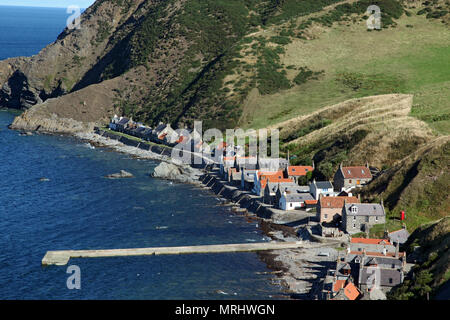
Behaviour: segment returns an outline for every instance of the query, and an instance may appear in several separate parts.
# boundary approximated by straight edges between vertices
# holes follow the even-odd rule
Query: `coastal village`
[[[161,123],[155,128],[148,127],[129,118],[114,116],[107,130],[118,132],[147,141],[172,147],[181,144],[188,144],[196,152],[206,153],[220,160],[205,167],[209,181],[213,178],[219,181],[221,186],[237,190],[253,200],[252,207],[262,208],[271,214],[263,218],[284,217],[294,217],[290,219],[303,226],[302,230],[307,232],[310,240],[324,244],[324,248],[340,245],[337,256],[320,282],[320,289],[315,299],[338,300],[384,300],[390,289],[402,283],[412,265],[406,262],[406,252],[400,251],[400,246],[407,241],[409,234],[404,224],[400,230],[385,230],[383,238],[370,238],[370,230],[377,225],[385,225],[386,215],[383,203],[362,203],[357,190],[371,182],[378,171],[367,164],[340,165],[334,176],[332,181],[318,181],[311,178],[316,166],[290,165],[289,153],[286,158],[270,158],[250,157],[245,155],[242,147],[221,142],[213,148],[201,140],[201,135],[193,130],[189,130],[189,135],[181,135],[168,124]],[[400,221],[405,220],[405,213],[401,212]],[[318,255],[328,256],[325,250]]]

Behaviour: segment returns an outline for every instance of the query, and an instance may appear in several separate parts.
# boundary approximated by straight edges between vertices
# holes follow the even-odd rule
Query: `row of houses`
[[[343,231],[351,234],[368,231],[374,224],[381,224],[385,222],[385,212],[383,203],[376,204],[360,203],[360,200],[352,195],[352,190],[364,186],[372,180],[372,174],[368,164],[364,166],[356,166],[346,167],[341,164],[334,176],[334,181],[318,181],[314,179],[305,186],[298,183],[305,180],[300,178],[306,176],[315,169],[314,164],[310,166],[291,166],[288,159],[276,159],[253,157],[242,157],[235,155],[233,156],[223,156],[220,162],[220,172],[223,178],[231,184],[250,191],[256,195],[261,197],[263,202],[285,211],[312,208],[316,208],[323,236],[331,237],[342,235]]]
[[[143,139],[144,140],[166,145],[174,147],[179,144],[191,142],[195,144],[197,151],[202,151],[203,144],[201,141],[200,134],[193,130],[188,129],[178,130],[173,129],[170,124],[166,124],[161,122],[154,128],[147,126],[142,123],[133,121],[133,118],[121,117],[115,115],[111,120],[109,124],[109,129],[120,132]]]
[[[385,294],[394,287],[402,283],[404,279],[406,271],[406,253],[399,250],[399,242],[392,242],[391,239],[378,239],[352,238],[346,251],[338,257],[334,268],[330,269],[323,283],[322,292],[324,299],[339,300],[347,300],[368,299],[373,300],[386,299]]]

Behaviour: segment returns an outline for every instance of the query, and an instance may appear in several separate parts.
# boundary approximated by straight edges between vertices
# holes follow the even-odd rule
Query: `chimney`
[[[387,249],[385,248],[383,248],[383,254],[385,257],[387,253]]]
[[[358,194],[358,201],[361,202],[361,196],[362,195]]]
[[[370,168],[369,167],[369,163],[367,162],[366,161],[366,166],[369,170]]]
[[[342,161],[339,166],[339,167],[342,171],[343,164]]]
[[[396,243],[395,253],[395,257],[398,258],[399,256],[399,242]]]
[[[314,160],[312,160],[312,165],[314,171],[315,169],[315,164]]]

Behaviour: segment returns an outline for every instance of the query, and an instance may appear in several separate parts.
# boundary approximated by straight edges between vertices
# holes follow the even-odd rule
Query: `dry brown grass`
[[[367,136],[359,143],[351,148],[349,157],[355,163],[363,163],[368,160],[372,165],[380,167],[393,164],[410,154],[412,148],[416,149],[435,138],[427,124],[409,115],[413,99],[412,95],[390,94],[349,100],[332,106],[321,109],[307,116],[298,117],[269,127],[269,129],[277,128],[282,130],[283,134],[287,135],[306,126],[315,118],[329,119],[333,122],[325,127],[314,131],[304,136],[287,143],[302,146],[317,143],[321,141],[337,139],[344,134],[351,134],[359,130],[363,130],[368,132]]]

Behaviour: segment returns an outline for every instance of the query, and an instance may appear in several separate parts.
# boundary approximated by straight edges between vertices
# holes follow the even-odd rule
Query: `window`
[[[369,216],[366,216],[366,222],[369,222]]]
[[[328,214],[325,214],[324,217],[326,220],[328,218]]]
[[[351,178],[349,181],[350,185],[352,182]]]
[[[389,278],[389,283],[392,284],[393,283],[393,279],[391,278]]]
[[[375,221],[378,221],[378,216],[376,216],[375,219]]]
[[[290,207],[294,206],[292,205],[294,204],[290,203]]]
[[[353,216],[353,220],[356,221],[356,216]]]
[[[353,224],[353,228],[356,228],[356,224]]]

